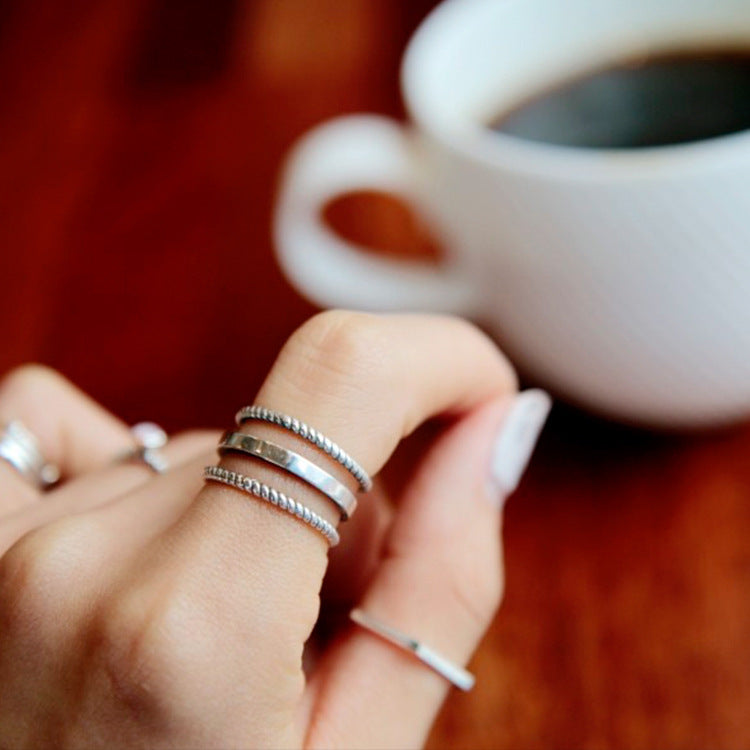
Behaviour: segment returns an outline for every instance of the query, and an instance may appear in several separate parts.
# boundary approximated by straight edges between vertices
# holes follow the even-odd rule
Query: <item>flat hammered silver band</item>
[[[212,465],[204,468],[204,479],[230,486],[264,501],[297,518],[321,534],[327,541],[331,547],[336,546],[340,539],[338,532],[330,523],[301,503],[257,480],[236,472],[230,471],[219,466]]]
[[[231,451],[243,453],[260,459],[285,470],[304,481],[330,499],[337,507],[343,520],[349,519],[357,507],[357,500],[353,493],[333,476],[302,456],[274,443],[243,433],[227,431],[223,436],[219,444],[220,453]]]
[[[38,488],[44,490],[57,482],[60,477],[60,471],[57,466],[45,460],[35,435],[28,430],[23,423],[18,420],[13,420],[3,426],[0,436],[0,458],[9,464],[26,480]]]
[[[355,477],[362,491],[369,492],[372,487],[372,480],[365,470],[348,454],[339,446],[316,430],[305,423],[289,416],[258,405],[245,406],[237,412],[236,419],[237,426],[241,426],[245,421],[256,420],[268,422],[286,429],[313,444],[339,463]]]
[[[458,688],[464,691],[470,691],[475,683],[475,678],[471,673],[452,662],[429,647],[411,637],[373,617],[360,609],[355,609],[350,612],[350,619],[361,627],[390,643],[413,654],[427,666]]]

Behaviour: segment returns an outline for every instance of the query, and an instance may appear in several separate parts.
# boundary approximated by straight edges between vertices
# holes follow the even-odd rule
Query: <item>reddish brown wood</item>
[[[398,60],[407,38],[432,3],[427,0],[259,0],[247,3],[152,0],[17,1],[0,5],[0,269],[4,282],[0,318],[5,321],[0,371],[32,359],[57,367],[126,419],[153,418],[171,428],[224,424],[237,406],[251,397],[285,337],[314,310],[285,283],[273,260],[269,226],[279,162],[294,139],[323,118],[352,110],[374,110],[401,116],[397,85]],[[750,552],[750,428],[714,435],[676,438],[619,429],[559,408],[543,440],[536,463],[506,512],[507,594],[505,603],[474,662],[479,685],[471,695],[452,695],[429,742],[433,748],[734,748],[750,746]],[[331,208],[332,222],[358,238],[400,253],[435,252],[409,216],[382,198],[379,203],[356,201]]]

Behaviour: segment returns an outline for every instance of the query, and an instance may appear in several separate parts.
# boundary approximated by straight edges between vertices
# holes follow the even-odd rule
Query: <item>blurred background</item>
[[[68,2],[1,0],[0,5],[0,236],[0,320],[4,322],[0,372],[30,360],[54,366],[128,422],[152,418],[170,429],[227,425],[238,406],[250,401],[287,335],[315,311],[286,284],[273,258],[269,229],[278,173],[285,151],[307,128],[332,116],[353,111],[376,111],[402,118],[397,69],[406,40],[434,4],[428,0],[118,0]],[[750,551],[750,431],[746,426],[708,435],[675,437],[622,429],[558,406],[529,476],[509,506],[506,525],[508,589],[503,608],[473,663],[479,686],[469,695],[452,694],[430,741],[433,748],[738,748],[750,746]],[[440,250],[407,208],[386,195],[343,196],[325,211],[334,228],[376,251],[439,259]],[[396,462],[393,482],[403,479],[407,462]]]

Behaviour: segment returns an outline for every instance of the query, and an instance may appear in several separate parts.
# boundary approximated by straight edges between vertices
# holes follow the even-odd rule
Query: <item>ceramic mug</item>
[[[427,310],[457,313],[485,321],[511,357],[536,381],[593,410],[630,421],[670,427],[717,425],[750,415],[750,131],[679,145],[621,151],[563,147],[523,140],[489,130],[484,123],[529,95],[609,62],[639,54],[699,48],[750,47],[750,8],[746,0],[447,0],[424,21],[409,44],[402,67],[402,90],[412,124],[406,127],[379,116],[345,116],[314,129],[294,148],[283,174],[274,227],[278,257],[289,278],[301,292],[321,305],[379,310]],[[435,229],[449,255],[442,266],[382,259],[342,240],[322,222],[321,207],[334,196],[356,189],[383,190],[405,196]]]

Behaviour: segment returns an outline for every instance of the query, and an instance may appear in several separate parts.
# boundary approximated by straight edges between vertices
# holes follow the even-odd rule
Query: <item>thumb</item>
[[[514,490],[527,463],[550,408],[549,395],[535,390],[483,405],[466,415],[437,442],[425,459],[407,491],[386,546],[385,555],[360,606],[365,613],[431,647],[458,664],[466,663],[496,611],[502,591],[501,508],[505,497]],[[343,640],[329,654],[311,684],[315,697],[315,724],[307,742],[310,746],[383,747],[417,746],[422,743],[447,692],[447,683],[412,655],[353,625]],[[326,735],[326,727],[336,727],[334,736]]]

